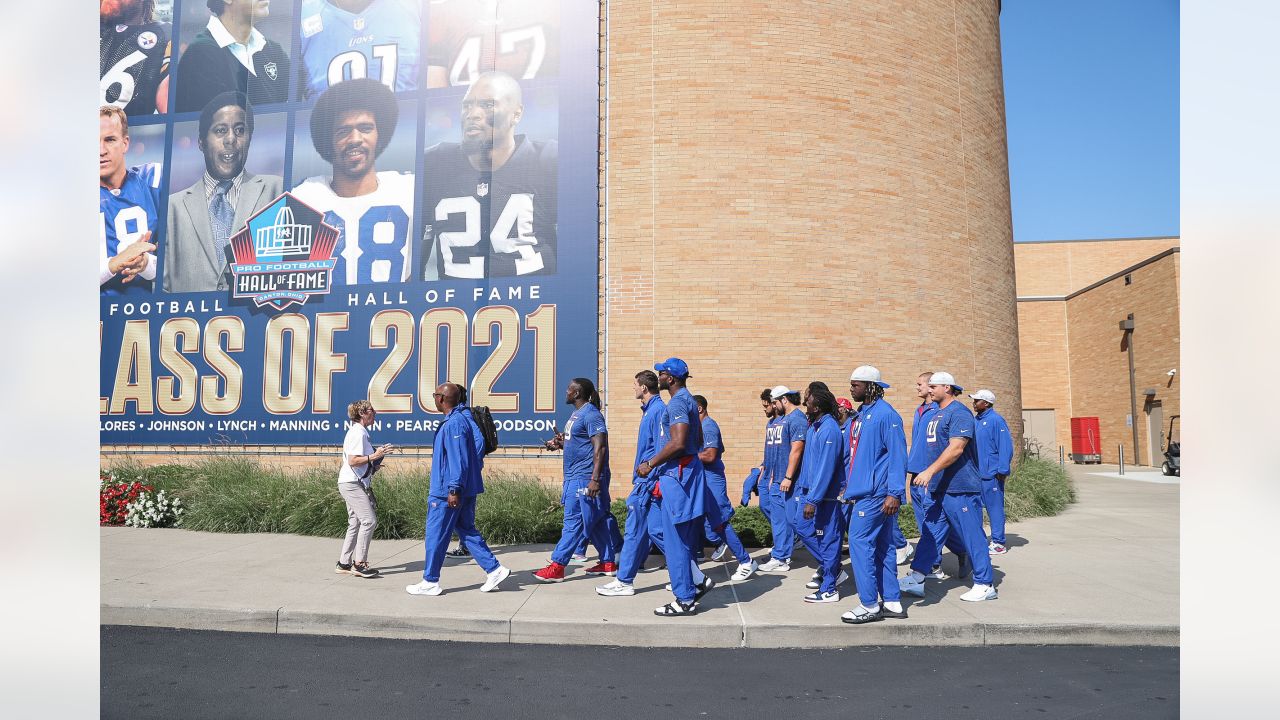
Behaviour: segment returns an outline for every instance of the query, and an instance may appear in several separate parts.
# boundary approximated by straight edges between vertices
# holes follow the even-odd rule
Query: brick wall
[[[1071,385],[1072,379],[1067,329],[1067,303],[1063,301],[1018,302],[1019,331],[1023,408],[1055,409],[1055,445],[1042,450],[1056,459],[1058,446],[1070,447]]]
[[[1132,272],[1132,284],[1126,285],[1122,277],[1071,298],[1066,304],[1071,373],[1071,413],[1075,416],[1099,416],[1104,463],[1118,462],[1117,443],[1125,446],[1126,462],[1147,465],[1147,449],[1151,440],[1147,431],[1142,391],[1147,388],[1156,388],[1155,399],[1162,401],[1166,427],[1169,418],[1179,413],[1180,376],[1175,375],[1171,384],[1167,371],[1179,367],[1179,296],[1178,291],[1179,253],[1173,253]],[[1127,354],[1122,345],[1118,324],[1129,312],[1134,314],[1135,328],[1133,335],[1138,413],[1134,420],[1139,430],[1138,453],[1134,452],[1132,432],[1124,421],[1130,412],[1130,401]]]

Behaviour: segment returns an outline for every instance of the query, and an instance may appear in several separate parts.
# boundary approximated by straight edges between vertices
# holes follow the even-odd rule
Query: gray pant
[[[370,542],[373,532],[377,525],[376,514],[376,502],[371,491],[367,493],[359,482],[343,482],[338,484],[338,489],[346,504],[349,522],[339,561],[343,565],[352,564],[354,554],[355,562],[367,562]]]

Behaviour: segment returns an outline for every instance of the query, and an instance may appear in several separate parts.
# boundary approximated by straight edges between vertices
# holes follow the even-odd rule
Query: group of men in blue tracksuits
[[[755,491],[775,538],[768,561],[757,566],[729,523],[735,509],[728,497],[723,459],[725,448],[705,398],[688,392],[689,367],[675,356],[635,375],[633,388],[642,413],[627,508],[625,538],[609,508],[609,457],[607,429],[593,382],[577,377],[567,387],[565,401],[575,408],[561,433],[547,442],[547,448],[564,450],[563,531],[549,564],[534,575],[545,583],[563,581],[570,558],[587,540],[598,549],[600,562],[585,572],[614,577],[595,591],[605,597],[634,595],[634,579],[654,547],[665,556],[673,600],[653,611],[662,617],[696,614],[699,600],[716,585],[698,566],[704,539],[716,546],[713,560],[732,552],[739,565],[733,581],[747,580],[756,572],[788,572],[795,543],[801,542],[818,563],[804,602],[837,603],[848,574],[841,569],[845,534],[859,602],[841,618],[851,625],[906,617],[901,593],[923,596],[927,579],[948,577],[940,567],[943,546],[957,555],[959,578],[972,571],[975,584],[960,599],[977,602],[997,598],[989,555],[1005,553],[1003,493],[1012,453],[1007,423],[994,411],[995,395],[984,389],[972,395],[977,417],[957,398],[962,389],[948,372],[923,373],[916,383],[922,402],[915,415],[909,453],[901,415],[884,400],[885,383],[875,366],[860,366],[849,376],[851,401],[836,397],[824,382],[811,382],[803,393],[780,385],[760,394],[767,422],[764,457],[743,488],[742,506]],[[408,588],[413,594],[438,594],[439,569],[448,535],[454,529],[485,570],[492,590],[507,575],[474,530],[474,496],[483,490],[475,464],[454,470],[449,464],[466,446],[478,444],[470,415],[449,416],[437,437],[432,505],[428,518],[428,555],[423,584]],[[908,575],[897,578],[905,543],[897,524],[898,509],[907,500],[908,482],[920,534]],[[989,545],[981,519],[985,507],[993,523]],[[442,385],[441,409],[449,413],[452,391]]]
[[[923,373],[916,384],[922,403],[916,414],[909,454],[901,417],[882,397],[887,385],[873,366],[860,366],[850,376],[851,401],[833,398],[825,383],[811,383],[804,396],[805,434],[785,427],[801,394],[782,385],[760,393],[766,417],[765,459],[749,476],[743,491],[743,504],[754,490],[773,529],[775,543],[761,572],[787,572],[796,536],[819,563],[804,600],[811,603],[839,602],[838,586],[848,578],[840,568],[840,541],[847,532],[851,565],[860,603],[841,617],[844,622],[858,624],[906,616],[900,593],[924,596],[924,581],[949,577],[941,570],[941,548],[949,547],[959,560],[958,577],[974,572],[974,587],[961,597],[970,602],[997,598],[989,556],[1005,553],[1003,496],[1013,450],[1007,424],[993,409],[995,397],[988,389],[972,394],[977,419],[956,397],[963,390],[949,373]],[[895,515],[906,497],[908,479],[921,539],[913,550],[902,535]],[[984,507],[992,519],[992,541],[988,544],[981,520]],[[896,565],[912,559],[911,572],[897,579]],[[833,439],[839,442],[839,462],[834,464],[831,449]],[[797,480],[795,456],[800,458]]]
[[[734,511],[727,494],[722,455],[724,447],[714,422],[703,428],[707,402],[692,395],[686,386],[691,373],[683,360],[673,357],[656,364],[654,370],[636,373],[633,388],[642,410],[631,491],[626,499],[628,510],[625,537],[617,532],[617,523],[608,509],[607,434],[594,390],[585,378],[574,379],[565,398],[577,408],[561,433],[547,443],[548,449],[565,449],[565,517],[561,539],[549,564],[533,574],[538,581],[550,582],[563,581],[570,554],[586,535],[601,553],[601,562],[586,570],[587,574],[614,576],[612,581],[595,589],[602,597],[634,595],[633,580],[654,546],[665,555],[673,601],[655,609],[655,615],[670,617],[695,614],[698,600],[716,584],[698,568],[697,560],[704,537],[733,550],[741,565],[734,579],[747,579],[756,568],[728,522]],[[585,459],[575,459],[574,447],[584,447],[588,439],[594,444],[593,469],[588,481]],[[664,403],[660,392],[667,391],[669,399]]]

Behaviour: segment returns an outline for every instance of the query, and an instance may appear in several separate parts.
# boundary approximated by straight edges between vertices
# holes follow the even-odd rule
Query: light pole
[[[1136,415],[1136,386],[1133,341],[1134,319],[1133,313],[1129,313],[1126,319],[1119,321],[1119,328],[1123,333],[1122,341],[1127,349],[1130,393],[1131,399],[1130,425],[1132,432],[1134,464],[1138,464],[1138,431]]]

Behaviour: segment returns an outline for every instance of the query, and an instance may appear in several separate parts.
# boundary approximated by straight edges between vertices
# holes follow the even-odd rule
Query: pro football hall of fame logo
[[[231,267],[233,278],[233,298],[251,298],[259,307],[269,305],[278,310],[283,310],[295,304],[301,306],[313,295],[326,295],[330,292],[332,271],[336,264],[333,253],[339,237],[338,229],[323,222],[323,215],[286,192],[249,219],[245,227],[231,238],[234,261]]]

